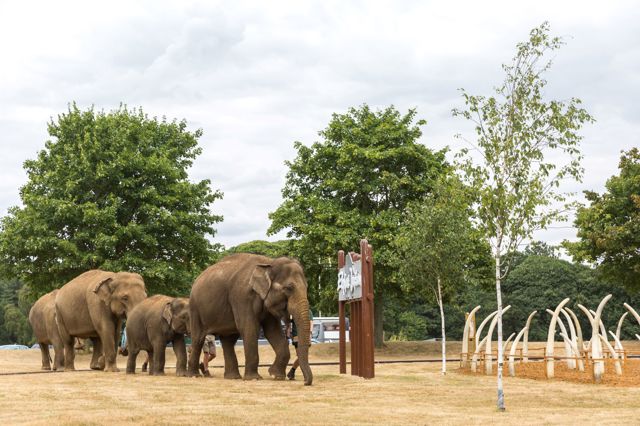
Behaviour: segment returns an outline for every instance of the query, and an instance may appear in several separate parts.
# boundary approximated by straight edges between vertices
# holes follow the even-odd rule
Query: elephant
[[[166,345],[170,340],[173,344],[173,350],[176,356],[176,376],[186,376],[187,355],[184,334],[190,335],[189,298],[177,298],[161,295],[154,295],[139,303],[131,312],[128,317],[126,326],[128,358],[126,373],[131,374],[135,373],[136,359],[140,350],[145,350],[149,355],[149,375],[164,375]]]
[[[275,351],[276,357],[268,372],[278,380],[284,380],[286,367],[290,358],[288,343],[282,331],[281,320],[292,316],[299,329],[299,344],[297,350],[305,385],[312,385],[313,378],[308,359],[310,335],[309,305],[307,295],[307,284],[302,266],[297,260],[284,257],[275,259],[253,254],[240,253],[228,256],[208,268],[197,277],[192,286],[190,301],[192,349],[188,367],[188,376],[199,376],[198,363],[206,334],[214,334],[220,337],[223,350],[225,366],[224,378],[229,379],[241,379],[234,347],[239,337],[243,339],[245,354],[244,380],[262,379],[258,372],[258,332],[263,328],[265,336]]]
[[[74,370],[74,337],[91,338],[94,346],[90,368],[114,372],[119,371],[116,362],[116,350],[119,339],[122,322],[133,308],[147,297],[144,280],[139,274],[126,272],[111,272],[100,270],[90,270],[78,276],[60,288],[55,297],[55,306],[58,329],[64,345],[64,370]]]
[[[64,369],[64,347],[56,324],[55,303],[55,299],[58,289],[44,295],[37,300],[30,310],[28,319],[40,348],[42,357],[42,370],[51,370],[51,359],[49,351],[49,345],[53,345],[54,355],[53,370]]]

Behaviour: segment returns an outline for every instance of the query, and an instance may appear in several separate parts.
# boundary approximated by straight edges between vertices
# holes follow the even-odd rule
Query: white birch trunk
[[[505,410],[503,385],[503,359],[504,361],[502,341],[503,340],[502,321],[502,308],[501,285],[501,253],[500,255],[501,244],[498,243],[496,247],[495,258],[496,289],[497,305],[497,337],[498,355],[497,378],[497,406],[498,410],[503,411]],[[498,241],[501,241],[501,235],[498,235]]]
[[[442,349],[442,375],[446,375],[446,344],[445,321],[445,316],[443,307],[443,303],[441,287],[441,281],[440,277],[437,278],[438,294],[438,302],[440,310],[441,320]]]

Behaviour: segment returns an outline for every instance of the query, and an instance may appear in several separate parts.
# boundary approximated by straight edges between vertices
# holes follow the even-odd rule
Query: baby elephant
[[[155,295],[144,300],[137,305],[128,316],[126,327],[128,352],[129,350],[126,373],[131,374],[135,373],[137,355],[142,349],[149,354],[149,375],[164,375],[166,344],[171,341],[177,359],[176,376],[185,376],[187,359],[184,335],[190,333],[189,298],[177,298],[161,295]]]

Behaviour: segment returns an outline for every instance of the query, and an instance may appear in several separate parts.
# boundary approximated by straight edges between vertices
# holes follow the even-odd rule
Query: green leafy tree
[[[360,238],[367,238],[374,248],[375,264],[375,339],[378,346],[382,345],[383,310],[383,294],[400,291],[394,276],[397,269],[392,241],[403,225],[405,210],[408,204],[430,193],[434,183],[448,168],[445,162],[445,150],[434,152],[416,141],[421,135],[420,127],[426,123],[422,119],[415,122],[416,114],[414,109],[403,115],[392,106],[380,111],[372,111],[366,104],[359,108],[352,108],[345,114],[334,114],[327,128],[318,133],[323,140],[308,146],[296,141],[297,158],[286,163],[289,168],[282,193],[284,200],[280,207],[269,215],[272,221],[269,233],[275,233],[287,228],[289,238],[294,238],[295,252],[299,254],[309,276],[331,277],[330,286],[321,290],[333,300],[333,306],[338,306],[335,285],[336,254],[339,249],[358,251]]]
[[[489,254],[488,248],[483,250],[481,236],[474,228],[470,219],[473,213],[471,209],[472,197],[457,179],[444,179],[436,185],[433,192],[411,207],[405,225],[400,231],[396,241],[399,255],[400,276],[410,294],[422,293],[428,299],[435,300],[439,307],[441,323],[442,351],[442,375],[446,374],[446,340],[444,302],[463,287],[466,281],[465,276],[474,264],[475,257],[484,253]]]
[[[613,176],[606,182],[606,192],[602,195],[589,191],[585,193],[590,206],[581,206],[578,210],[574,224],[578,229],[579,242],[565,242],[564,245],[576,260],[595,263],[606,278],[621,283],[628,289],[636,292],[640,290],[640,151],[635,147],[622,155],[619,165],[619,176]]]
[[[24,163],[29,180],[20,190],[23,206],[11,208],[1,224],[0,243],[0,256],[8,273],[23,280],[39,295],[62,285],[80,273],[93,268],[136,271],[142,274],[151,293],[184,294],[194,276],[209,263],[215,248],[207,237],[215,234],[213,226],[223,218],[211,213],[209,207],[222,193],[210,190],[210,181],[189,182],[187,171],[201,151],[197,144],[202,131],[189,132],[185,122],[150,119],[141,109],[129,111],[125,106],[110,112],[82,111],[73,103],[68,111],[49,123],[48,130],[51,138],[36,158]]]
[[[262,255],[274,258],[285,256],[294,257],[296,256],[292,252],[292,243],[288,240],[284,240],[272,242],[261,240],[256,240],[240,244],[226,250],[222,255],[228,255],[236,253],[249,253]]]
[[[454,116],[460,116],[474,123],[477,136],[472,151],[465,149],[460,152],[460,166],[468,182],[478,194],[477,216],[479,225],[491,244],[495,265],[496,296],[498,309],[498,410],[504,410],[504,395],[502,383],[502,318],[501,281],[508,273],[509,265],[502,264],[524,239],[530,238],[535,230],[545,228],[549,223],[565,218],[567,195],[559,191],[559,183],[566,179],[581,179],[583,171],[580,165],[581,155],[578,147],[581,137],[578,133],[583,124],[593,120],[586,110],[580,107],[580,99],[572,98],[566,102],[542,100],[546,82],[541,75],[551,67],[551,62],[545,62],[545,54],[558,49],[563,44],[560,38],[549,36],[549,25],[544,23],[532,30],[528,41],[517,45],[517,52],[511,64],[503,65],[506,77],[493,96],[473,96],[462,90],[466,108],[453,110]],[[553,162],[544,158],[553,152]]]

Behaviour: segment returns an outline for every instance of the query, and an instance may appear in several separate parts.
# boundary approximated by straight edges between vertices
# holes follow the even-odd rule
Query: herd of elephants
[[[176,372],[177,376],[199,376],[199,359],[206,335],[214,334],[220,338],[224,357],[224,379],[241,379],[234,347],[239,338],[243,339],[245,358],[244,380],[260,379],[258,345],[260,327],[275,352],[275,359],[268,371],[274,379],[283,380],[290,357],[288,341],[283,332],[281,322],[292,318],[298,329],[297,353],[305,385],[311,385],[313,377],[309,364],[310,326],[307,284],[302,266],[298,261],[285,257],[274,259],[253,254],[242,253],[228,256],[203,271],[193,283],[189,297],[174,297],[159,295],[148,297],[142,276],[136,273],[93,270],[85,272],[59,288],[41,297],[31,309],[29,320],[42,352],[42,369],[51,370],[49,344],[54,348],[53,369],[59,371],[74,370],[74,338],[91,339],[94,347],[90,369],[117,372],[116,356],[122,325],[126,321],[128,359],[126,373],[135,373],[137,356],[142,349],[149,354],[149,373],[155,375],[164,374],[165,348],[170,341],[177,358]],[[192,347],[188,362],[184,335],[191,335]]]

